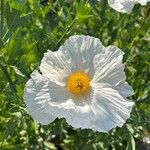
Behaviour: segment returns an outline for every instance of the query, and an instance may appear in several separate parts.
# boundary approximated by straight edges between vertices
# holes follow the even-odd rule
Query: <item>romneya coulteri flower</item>
[[[28,113],[36,120],[42,124],[48,124],[55,120],[55,118],[65,118],[68,123],[72,126],[76,128],[84,128],[91,129],[102,132],[106,132],[113,128],[117,126],[121,127],[130,116],[130,113],[134,104],[134,103],[126,98],[129,97],[133,94],[133,91],[126,81],[126,76],[124,70],[124,64],[122,63],[123,55],[124,54],[120,49],[115,46],[104,47],[99,39],[89,36],[79,35],[75,35],[67,39],[63,45],[55,52],[49,51],[45,53],[39,68],[40,72],[36,70],[31,74],[31,77],[26,84],[25,89],[25,102],[27,106]]]
[[[110,6],[111,7],[117,11],[120,12],[127,13],[131,13],[132,10],[135,4],[139,4],[138,3],[142,5],[146,5],[149,1],[150,3],[150,0],[108,0],[108,3]],[[102,0],[98,0],[100,1]]]

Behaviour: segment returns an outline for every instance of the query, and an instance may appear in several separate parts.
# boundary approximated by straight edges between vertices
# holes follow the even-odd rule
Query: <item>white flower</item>
[[[119,12],[127,13],[131,13],[132,9],[133,9],[134,5],[140,3],[142,5],[146,5],[149,1],[150,3],[150,0],[108,0],[109,5],[114,9]]]
[[[133,91],[131,87],[127,84],[125,75],[124,70],[124,64],[122,64],[123,52],[115,46],[104,47],[99,39],[93,37],[81,35],[76,35],[70,37],[59,49],[57,52],[47,51],[49,52],[45,53],[40,66],[40,74],[38,71],[34,71],[31,75],[31,79],[26,83],[25,90],[25,101],[29,114],[39,122],[43,124],[48,124],[52,122],[55,118],[66,118],[66,121],[72,126],[76,128],[88,128],[102,132],[106,132],[111,129],[117,126],[121,127],[130,116],[131,109],[134,103],[130,101],[126,98],[132,95]]]
[[[135,4],[139,4],[138,3],[144,6],[145,5],[149,2],[150,2],[150,0],[108,0],[108,3],[110,6],[111,7],[117,11],[119,12],[126,13],[131,13],[132,10]],[[97,0],[99,1],[101,0]]]

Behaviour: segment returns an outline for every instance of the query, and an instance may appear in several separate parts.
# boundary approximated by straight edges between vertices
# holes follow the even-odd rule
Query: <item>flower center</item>
[[[86,73],[82,72],[78,71],[80,72],[75,72],[71,74],[68,78],[67,83],[67,88],[73,95],[78,96],[79,96],[83,94],[89,90],[90,84],[90,79]]]

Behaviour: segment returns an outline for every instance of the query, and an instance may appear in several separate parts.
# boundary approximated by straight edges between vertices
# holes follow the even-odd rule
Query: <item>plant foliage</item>
[[[1,0],[0,25],[0,149],[5,150],[25,150],[29,149],[38,150],[62,150],[107,150],[111,149],[116,150],[136,150],[140,145],[144,146],[146,136],[150,136],[150,63],[150,48],[149,44],[150,32],[150,5],[143,7],[140,4],[135,6],[131,14],[125,14],[119,13],[109,7],[106,0],[102,0],[98,2],[94,0],[36,0]],[[35,69],[37,69],[44,54],[48,49],[56,51],[61,44],[70,36],[76,34],[81,34],[90,35],[98,38],[103,42],[105,46],[111,45],[115,45],[122,49],[125,53],[124,57],[125,69],[128,81],[134,90],[134,94],[131,99],[136,102],[130,118],[122,128],[116,128],[107,133],[101,133],[88,130],[75,129],[68,125],[64,119],[56,119],[54,122],[47,126],[40,125],[31,118],[27,113],[26,107],[23,100],[25,83],[30,77],[31,72]]]

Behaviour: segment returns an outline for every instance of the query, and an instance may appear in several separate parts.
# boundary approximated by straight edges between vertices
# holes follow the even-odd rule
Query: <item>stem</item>
[[[65,37],[68,32],[72,27],[78,18],[75,18],[68,27],[61,37],[58,41],[56,45],[57,46],[55,46],[53,51],[57,49],[58,45],[62,42],[63,38]]]
[[[3,33],[4,19],[4,0],[1,0],[1,23],[0,36],[1,39],[0,39],[3,44],[2,37],[3,39]]]
[[[0,61],[0,67],[4,74],[9,83],[12,84],[12,81],[7,70],[5,64],[4,66],[3,62]]]
[[[3,72],[5,76],[5,77],[9,83],[10,87],[12,91],[16,91],[16,89],[14,85],[13,86],[13,82],[9,74],[5,64],[0,60],[0,68]]]

